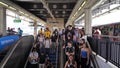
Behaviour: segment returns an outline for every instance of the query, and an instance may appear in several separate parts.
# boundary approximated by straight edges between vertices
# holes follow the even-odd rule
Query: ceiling
[[[64,22],[66,23],[75,5],[77,1],[78,0],[44,0],[46,3],[51,12],[55,18],[64,18]],[[42,0],[9,0],[11,1],[23,8],[35,15],[41,19],[45,21],[48,19],[46,18],[52,18],[50,14],[47,10],[48,9],[45,9],[41,1]]]

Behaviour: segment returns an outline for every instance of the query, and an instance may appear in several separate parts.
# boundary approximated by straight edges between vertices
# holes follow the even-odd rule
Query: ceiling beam
[[[51,9],[51,11],[72,11],[72,9]]]
[[[72,9],[51,9],[51,11],[72,11]],[[35,8],[31,9],[33,8],[27,10],[34,11],[45,11],[45,9],[33,9]]]
[[[46,2],[51,3],[76,3],[77,0],[46,0]]]
[[[56,20],[54,16],[48,6],[47,2],[44,0],[40,0],[42,3],[45,9],[46,9],[53,19],[54,20]]]
[[[76,3],[77,0],[46,0],[47,3]],[[40,1],[38,0],[17,0],[15,1],[24,2],[29,2],[40,3]]]

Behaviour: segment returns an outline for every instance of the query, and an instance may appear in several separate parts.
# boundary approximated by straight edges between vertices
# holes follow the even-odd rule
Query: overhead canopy
[[[46,18],[64,18],[64,19],[66,23],[75,5],[78,0],[9,0],[15,3],[28,11],[35,15],[41,19],[45,21],[48,19]]]

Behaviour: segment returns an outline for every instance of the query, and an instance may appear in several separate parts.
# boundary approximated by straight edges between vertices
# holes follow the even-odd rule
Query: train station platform
[[[94,41],[93,42],[91,38],[93,38],[95,37],[88,37],[88,41],[90,41],[86,43],[90,46],[88,46],[92,52],[90,59],[90,67],[95,68],[119,68],[119,53],[118,55],[119,51],[119,47],[120,46],[116,45],[120,43],[116,41],[110,41],[107,39],[107,41],[104,39],[100,40],[102,39],[98,39],[96,43],[96,40],[94,39]],[[18,67],[16,68],[20,68],[22,67],[27,68],[28,66],[28,61],[29,63],[28,58],[29,54],[33,48],[34,46],[35,48],[34,43],[35,41],[33,40],[33,36],[24,36],[16,42],[17,43],[13,45],[15,46],[12,46],[4,56],[3,60],[2,58],[0,65],[1,63],[0,67],[2,68],[6,67],[5,68],[13,67],[14,68]],[[63,66],[64,67],[65,57],[64,51],[62,47],[62,41],[59,40],[59,43],[57,45],[56,52],[53,53],[53,50],[50,51],[49,56],[50,59],[54,59],[52,61],[52,63],[54,63],[55,68],[59,68]],[[13,65],[10,65],[14,63],[18,63],[16,65],[12,66]],[[98,49],[93,49],[96,48],[97,48],[98,46]],[[97,43],[98,41],[99,45]],[[110,42],[112,44],[109,44]],[[64,57],[64,58],[62,58],[60,57]],[[109,41],[109,43],[107,42]],[[110,47],[110,51],[109,49]],[[95,45],[96,44],[98,45]]]
[[[57,34],[55,38],[54,37],[52,41],[54,41],[57,36],[57,42],[55,42],[56,45],[55,50],[50,46],[48,50],[46,48],[45,51],[47,53],[47,58],[51,59],[51,63],[53,63],[54,68],[64,68],[68,56],[65,49],[67,44],[72,40],[74,55],[72,55],[79,67],[82,66],[81,57],[81,50],[84,46],[84,44],[85,44],[88,49],[89,52],[87,54],[90,53],[89,58],[87,57],[88,64],[86,63],[86,67],[91,68],[120,68],[120,53],[119,55],[120,49],[120,20],[118,15],[120,14],[120,0],[0,0],[0,68],[29,68],[30,62],[29,58],[30,54],[34,48],[40,50],[38,49],[40,48],[36,46],[38,45],[46,44],[42,42],[42,44],[41,43],[39,38],[38,40],[38,36],[43,35],[45,41],[47,40],[46,39],[50,39],[50,41],[46,43],[50,43],[51,39],[52,35]],[[39,41],[39,43],[36,43],[36,40]],[[84,43],[80,40],[83,40],[84,38]],[[35,62],[39,63],[39,62],[35,60]],[[95,32],[99,29],[97,33]],[[86,56],[86,52],[84,55]],[[47,37],[44,36],[47,35]],[[74,49],[75,46],[75,51]]]

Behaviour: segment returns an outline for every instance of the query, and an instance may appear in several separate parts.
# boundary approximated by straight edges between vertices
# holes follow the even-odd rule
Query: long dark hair
[[[69,57],[72,56],[73,57],[72,62],[72,64],[75,64],[75,61],[73,55],[69,55]],[[69,58],[68,61],[69,65],[71,61],[70,60]]]

